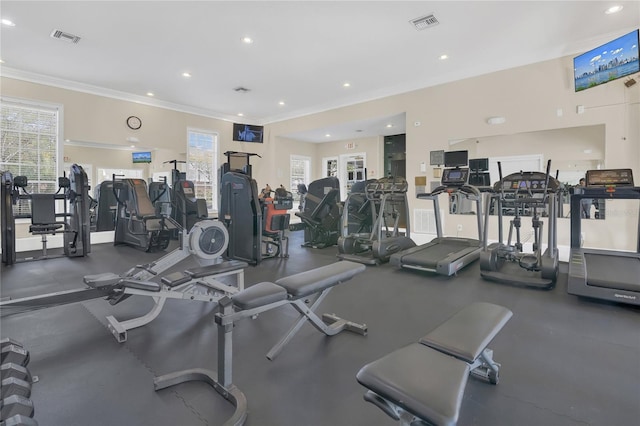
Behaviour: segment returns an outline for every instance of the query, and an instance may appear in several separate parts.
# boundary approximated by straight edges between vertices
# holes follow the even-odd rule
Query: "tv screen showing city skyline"
[[[574,79],[576,92],[600,85],[632,74],[640,71],[640,63],[638,55],[639,30],[635,30],[627,34],[574,58]]]

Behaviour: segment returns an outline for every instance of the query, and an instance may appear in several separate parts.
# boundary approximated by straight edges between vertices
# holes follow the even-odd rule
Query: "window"
[[[31,193],[55,193],[57,189],[57,179],[60,174],[59,169],[59,143],[61,130],[59,125],[62,106],[39,104],[2,98],[0,109],[0,170],[9,171],[15,176],[27,176],[28,182],[27,191]],[[21,200],[26,202],[19,204],[16,213],[29,213],[28,200]]]
[[[295,201],[299,201],[300,196],[297,192],[298,184],[304,184],[308,186],[310,182],[311,168],[311,161],[310,157],[291,155],[290,160],[290,186],[289,190],[292,192]]]
[[[113,179],[113,175],[115,174],[117,179],[123,179],[127,178],[134,179],[143,179],[143,171],[139,169],[124,169],[102,168],[97,168],[97,177],[96,188],[102,181],[109,181]],[[88,174],[87,168],[85,171]]]
[[[187,159],[187,179],[194,182],[196,197],[205,199],[209,210],[217,210],[218,192],[217,188],[218,184],[217,179],[217,134],[212,132],[188,129],[188,136]]]

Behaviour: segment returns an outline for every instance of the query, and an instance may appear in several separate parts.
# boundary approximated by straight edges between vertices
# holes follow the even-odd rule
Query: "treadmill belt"
[[[626,257],[611,255],[588,253],[584,253],[587,272],[587,285],[608,288],[632,291],[640,291],[640,258],[636,257]]]
[[[467,241],[444,240],[435,245],[426,244],[421,250],[415,251],[405,255],[402,258],[402,265],[412,265],[435,269],[438,263],[452,254],[459,253],[466,253],[471,246]]]

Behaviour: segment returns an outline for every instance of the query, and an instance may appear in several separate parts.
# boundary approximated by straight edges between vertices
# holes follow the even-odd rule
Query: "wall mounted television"
[[[233,123],[233,140],[236,141],[247,142],[262,143],[264,130],[263,126],[252,125],[237,123]]]
[[[606,83],[635,73],[640,72],[640,66],[638,45],[639,41],[639,30],[635,30],[629,33],[574,58],[574,74],[575,92],[580,91]]]
[[[132,155],[132,159],[134,164],[139,163],[151,163],[151,152],[133,152]]]
[[[468,162],[468,150],[462,151],[448,151],[444,153],[444,163],[445,167],[456,167],[467,166]]]

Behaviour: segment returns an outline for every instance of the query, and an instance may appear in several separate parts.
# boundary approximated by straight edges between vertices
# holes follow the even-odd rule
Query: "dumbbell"
[[[19,395],[12,395],[0,401],[0,419],[5,420],[14,416],[19,415],[29,417],[33,417],[34,413],[34,409],[33,402],[29,399]]]
[[[17,395],[29,398],[31,394],[31,383],[18,379],[14,377],[9,377],[1,381],[0,392],[0,397],[3,399],[13,395]]]
[[[30,373],[28,369],[18,364],[12,363],[8,363],[0,365],[0,380],[5,380],[6,378],[13,377],[31,383],[35,382]]]
[[[38,422],[32,418],[22,415],[18,414],[7,419],[3,421],[0,421],[0,426],[38,426]]]
[[[19,343],[11,339],[3,339],[0,341],[1,349],[1,355],[0,364],[12,363],[20,365],[26,367],[30,360],[30,356],[28,351]]]

